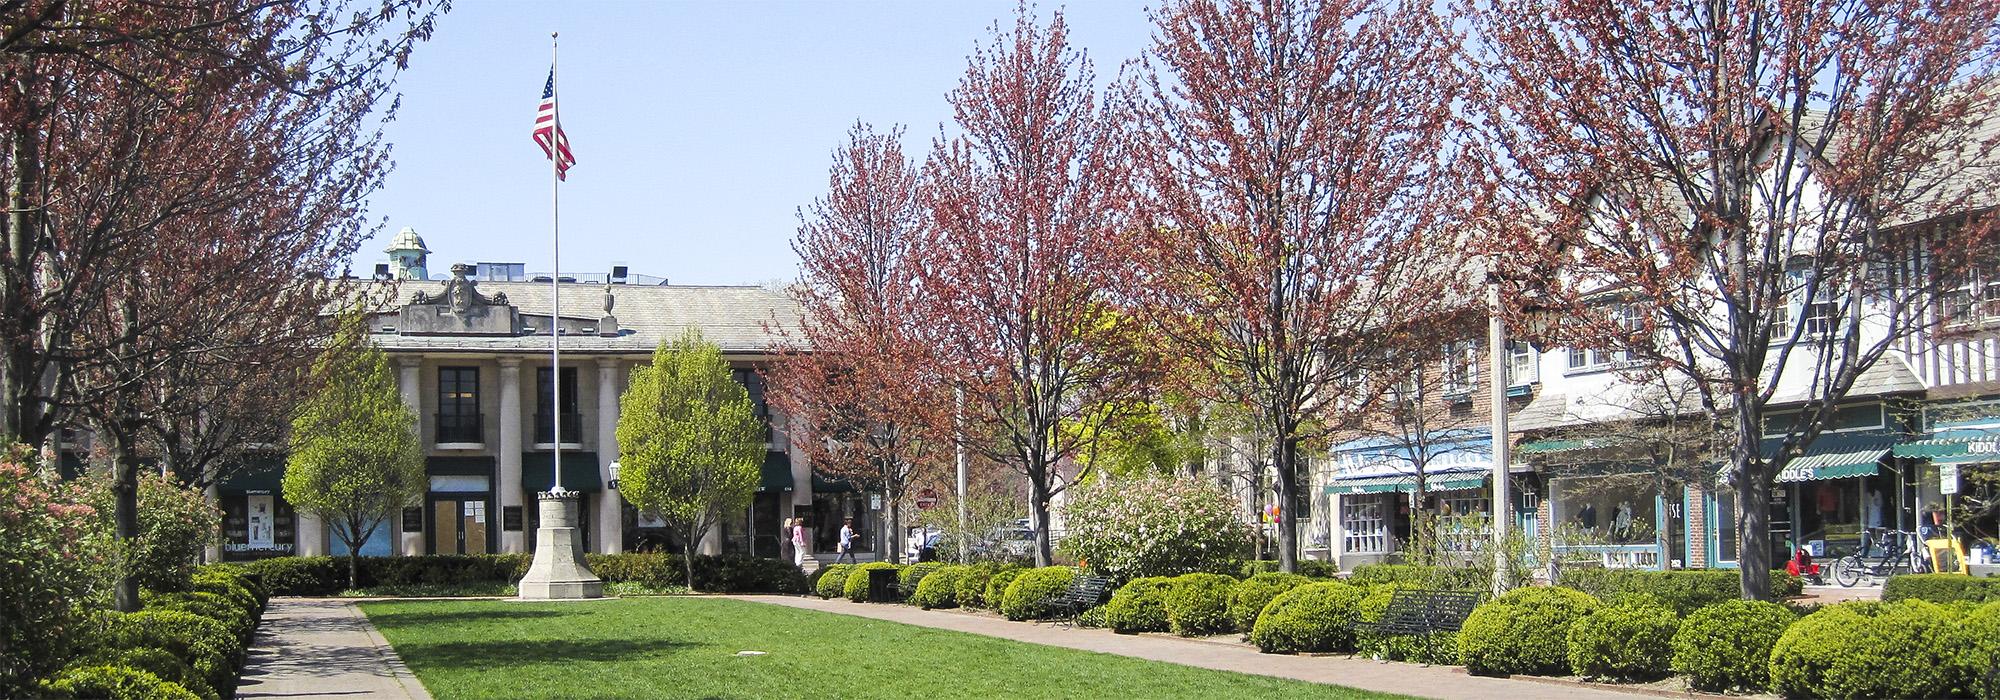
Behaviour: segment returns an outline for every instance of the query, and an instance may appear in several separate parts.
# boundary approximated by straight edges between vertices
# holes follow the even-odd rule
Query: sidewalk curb
[[[433,696],[428,691],[403,662],[393,648],[356,604],[350,603],[344,606],[349,615],[358,618],[365,633],[375,647],[376,652],[383,660],[395,681],[400,685],[411,700],[432,700]]]

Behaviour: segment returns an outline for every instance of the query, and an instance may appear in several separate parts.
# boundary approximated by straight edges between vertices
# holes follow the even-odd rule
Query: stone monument
[[[536,534],[536,548],[531,567],[518,586],[518,598],[525,600],[552,600],[600,598],[603,594],[603,582],[589,570],[583,560],[584,551],[579,523],[581,495],[574,491],[539,492],[539,523]]]

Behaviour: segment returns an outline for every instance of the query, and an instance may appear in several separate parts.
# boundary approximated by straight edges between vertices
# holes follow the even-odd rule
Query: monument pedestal
[[[574,492],[545,492],[539,494],[539,526],[536,532],[536,549],[531,567],[518,586],[518,598],[525,600],[554,600],[600,598],[603,594],[603,582],[586,567],[580,542],[580,495]]]

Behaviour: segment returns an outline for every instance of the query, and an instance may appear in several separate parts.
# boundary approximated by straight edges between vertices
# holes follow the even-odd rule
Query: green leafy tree
[[[622,467],[620,493],[640,511],[655,514],[681,534],[688,587],[694,589],[693,559],[700,537],[723,517],[746,508],[759,481],[764,438],[745,387],[734,379],[719,347],[704,340],[698,331],[691,329],[671,344],[661,343],[650,365],[636,369],[622,399],[617,435]]]
[[[203,548],[221,541],[223,514],[208,502],[201,491],[186,487],[163,475],[148,473],[137,475],[138,528],[136,537],[119,543],[119,575],[134,577],[142,588],[162,592],[176,592],[189,590]],[[91,504],[105,520],[107,531],[114,527],[115,494],[111,483],[92,483]]]
[[[298,509],[330,524],[335,535],[349,550],[349,586],[358,586],[358,551],[379,526],[426,489],[422,449],[414,431],[415,417],[402,402],[386,355],[367,340],[364,315],[353,310],[340,318],[340,328],[312,369],[311,380],[316,391],[308,398],[292,422],[291,449],[283,482],[284,497]]]

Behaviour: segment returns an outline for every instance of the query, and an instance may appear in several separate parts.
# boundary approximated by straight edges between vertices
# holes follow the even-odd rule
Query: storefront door
[[[429,530],[428,551],[439,554],[485,554],[491,552],[492,524],[488,514],[489,502],[485,496],[438,494],[431,498],[431,526]]]
[[[1661,496],[1662,514],[1662,537],[1666,550],[1668,568],[1678,569],[1687,568],[1687,526],[1685,508],[1685,490],[1680,488],[1670,488]]]

